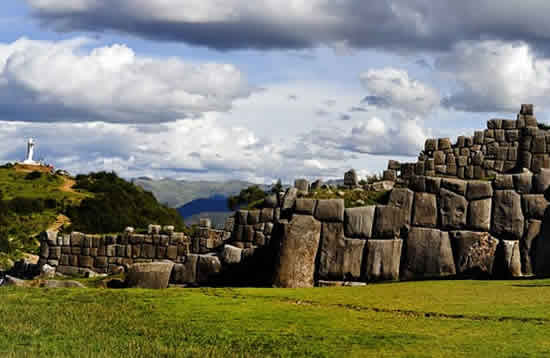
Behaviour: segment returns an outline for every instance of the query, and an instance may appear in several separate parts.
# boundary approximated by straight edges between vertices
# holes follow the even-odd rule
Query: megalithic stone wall
[[[400,163],[396,161],[390,161],[384,177],[391,180],[399,175],[402,179],[408,179],[415,175],[456,177],[462,179],[480,179],[494,176],[500,173],[507,173],[525,168],[537,173],[541,168],[550,168],[550,131],[539,129],[532,105],[522,105],[516,120],[502,119],[492,119],[487,122],[487,129],[476,131],[472,137],[466,136],[459,136],[456,143],[452,144],[449,138],[427,139],[424,150],[420,153],[416,163]]]
[[[297,188],[291,188],[277,196],[270,196],[263,209],[238,211],[227,223],[225,230],[212,230],[204,221],[196,237],[189,238],[183,234],[164,231],[157,227],[148,235],[139,235],[129,232],[119,235],[45,234],[41,243],[41,263],[50,263],[63,273],[76,274],[89,269],[99,272],[108,272],[139,262],[170,260],[175,262],[171,281],[178,284],[218,285],[249,282],[287,287],[310,287],[315,285],[425,279],[459,277],[490,278],[508,278],[524,276],[550,276],[550,215],[547,198],[550,193],[550,169],[541,168],[535,175],[529,171],[513,174],[497,174],[493,180],[468,180],[413,175],[405,186],[393,188],[386,205],[345,208],[343,199],[320,200],[300,198]],[[262,282],[250,279],[265,270],[269,272]]]

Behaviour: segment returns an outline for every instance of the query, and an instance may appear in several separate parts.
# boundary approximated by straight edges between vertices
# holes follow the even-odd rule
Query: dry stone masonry
[[[453,145],[449,138],[427,139],[423,150],[420,154],[416,163],[400,163],[396,161],[390,161],[383,177],[394,181],[398,174],[405,180],[415,175],[456,177],[462,179],[480,179],[494,176],[499,173],[507,173],[521,168],[525,168],[535,172],[542,168],[550,168],[550,131],[539,129],[532,105],[522,105],[516,120],[504,119],[492,119],[487,122],[487,129],[480,131],[475,131],[473,136],[459,136]]]
[[[226,223],[224,230],[212,230],[209,220],[202,220],[194,238],[174,232],[172,227],[150,226],[147,234],[137,234],[130,228],[120,235],[88,235],[74,232],[70,234],[44,233],[41,245],[41,264],[49,264],[64,274],[84,274],[89,270],[100,272],[119,272],[125,269],[135,287],[166,287],[169,270],[171,283],[187,285],[219,285],[254,284],[293,287],[360,285],[368,282],[454,278],[511,278],[531,276],[550,277],[550,214],[547,203],[550,193],[549,133],[538,129],[531,105],[523,105],[517,120],[490,120],[486,131],[475,132],[474,137],[459,137],[455,145],[447,139],[428,140],[418,163],[401,164],[392,160],[383,178],[393,184],[381,187],[389,193],[386,204],[346,208],[343,199],[316,200],[304,197],[311,191],[319,189],[324,184],[300,179],[287,191],[268,196],[261,209],[237,211]],[[344,187],[361,191],[355,170],[345,174]]]

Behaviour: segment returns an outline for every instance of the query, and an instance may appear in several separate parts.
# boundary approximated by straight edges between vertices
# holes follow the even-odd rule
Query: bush
[[[79,206],[72,206],[67,209],[67,216],[71,219],[72,225],[71,229],[91,233],[100,233],[121,232],[125,227],[130,226],[137,228],[143,228],[152,223],[163,225],[174,225],[178,231],[185,231],[185,225],[177,210],[161,205],[152,194],[120,178],[113,172],[100,172],[87,175],[77,175],[75,188],[84,189],[95,194],[93,198],[87,198],[82,201]]]
[[[35,199],[29,198],[17,197],[11,200],[10,199],[8,206],[10,210],[18,214],[23,215],[28,215],[34,213],[42,212],[46,208],[44,199]]]
[[[29,173],[25,176],[26,181],[27,180],[33,180],[40,179],[42,177],[42,173],[38,171],[33,171]]]
[[[231,210],[235,210],[243,206],[247,206],[253,203],[257,203],[263,200],[268,195],[256,185],[254,185],[242,190],[237,196],[230,196],[228,199],[228,205]]]

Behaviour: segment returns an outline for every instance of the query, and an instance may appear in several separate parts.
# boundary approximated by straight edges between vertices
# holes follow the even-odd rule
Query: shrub
[[[228,199],[228,205],[231,210],[235,210],[242,206],[247,206],[253,203],[261,202],[268,195],[264,191],[260,189],[258,185],[254,185],[242,190],[237,196],[230,196]]]
[[[42,177],[42,173],[38,171],[33,171],[29,173],[25,176],[26,181],[27,180],[33,180],[40,179]]]

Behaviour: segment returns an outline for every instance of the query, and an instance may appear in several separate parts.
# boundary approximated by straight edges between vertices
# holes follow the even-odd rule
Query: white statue
[[[34,148],[35,144],[33,138],[31,138],[28,140],[27,149],[27,155],[25,161],[22,163],[27,164],[36,164],[36,163],[33,159],[34,152]]]

